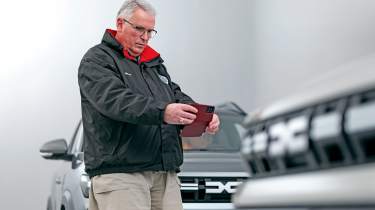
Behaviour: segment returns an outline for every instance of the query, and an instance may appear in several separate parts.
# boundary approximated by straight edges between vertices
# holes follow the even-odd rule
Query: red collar
[[[148,45],[143,49],[145,50],[141,53],[140,58],[138,62],[139,63],[147,62],[152,60],[155,58],[160,56],[161,55],[149,46]],[[135,60],[137,59],[133,56],[129,54],[127,50],[123,50],[123,55],[127,58],[131,60]],[[105,30],[112,35],[111,36],[115,39],[115,37],[117,33],[117,31],[110,29]]]

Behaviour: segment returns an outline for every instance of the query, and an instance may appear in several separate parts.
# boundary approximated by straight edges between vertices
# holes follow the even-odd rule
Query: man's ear
[[[116,21],[116,26],[118,31],[121,31],[124,26],[124,22],[121,18],[117,18]]]

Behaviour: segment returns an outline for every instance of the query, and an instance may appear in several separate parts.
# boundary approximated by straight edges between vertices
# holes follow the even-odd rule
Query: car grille
[[[236,188],[242,181],[246,179],[245,177],[238,178],[238,177],[180,177],[181,183],[181,191],[182,199],[184,203],[228,203],[231,201],[231,197],[234,192]]]
[[[243,140],[242,147],[242,153],[246,160],[253,178],[258,178],[310,171],[321,170],[375,162],[375,87],[359,91],[353,92],[328,99],[319,101],[314,104],[257,122],[252,122],[247,125],[247,133]]]

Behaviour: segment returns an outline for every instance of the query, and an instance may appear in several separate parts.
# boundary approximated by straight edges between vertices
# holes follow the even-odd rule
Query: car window
[[[220,118],[221,123],[220,126],[220,130],[214,135],[204,134],[200,137],[183,137],[182,142],[184,151],[230,151],[237,152],[240,150],[241,142],[241,136],[245,129],[242,126],[243,116],[221,115]]]
[[[80,152],[82,147],[83,133],[83,128],[82,123],[79,123],[78,127],[75,133],[75,135],[72,140],[71,145],[70,153],[75,153]]]

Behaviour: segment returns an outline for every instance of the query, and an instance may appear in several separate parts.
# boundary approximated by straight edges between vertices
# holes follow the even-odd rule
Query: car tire
[[[45,209],[49,210],[52,210],[51,198],[49,197],[48,196],[47,204],[47,208]]]

